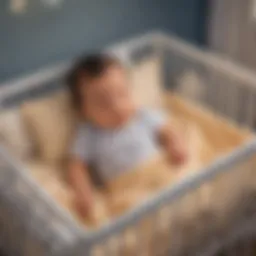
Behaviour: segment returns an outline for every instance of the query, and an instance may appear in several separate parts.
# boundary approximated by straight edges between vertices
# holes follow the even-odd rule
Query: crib
[[[22,169],[20,161],[10,154],[2,144],[0,148],[1,169],[0,174],[0,217],[1,247],[10,255],[92,255],[147,255],[220,255],[233,255],[240,250],[243,255],[255,255],[254,242],[256,235],[256,181],[252,180],[255,166],[256,142],[253,138],[233,151],[221,157],[204,169],[190,175],[129,212],[98,229],[92,231],[80,226],[74,218],[60,206]],[[166,90],[171,90],[197,105],[203,106],[230,122],[252,130],[255,128],[256,115],[253,102],[256,98],[256,75],[249,71],[219,56],[208,51],[199,49],[173,36],[169,36],[159,32],[154,32],[125,41],[107,48],[106,51],[115,54],[130,68],[151,56],[156,56],[160,61],[162,83]],[[1,111],[18,105],[25,100],[46,93],[58,90],[63,84],[62,80],[72,61],[41,70],[29,76],[3,84],[0,90]],[[190,197],[197,193],[202,188],[216,181],[221,185],[221,196],[214,199],[215,193],[211,195],[208,208],[201,210],[197,216],[192,216],[189,221],[182,218],[181,212],[186,211],[186,205]],[[129,236],[132,230],[133,253],[128,252],[124,249],[129,247]],[[146,224],[148,229],[146,233],[141,231]],[[217,213],[212,211],[213,204],[218,209]],[[239,249],[235,246],[238,242],[243,245]],[[161,228],[160,232],[158,223],[163,223]],[[145,250],[145,244],[151,249]],[[160,221],[168,219],[173,221]],[[185,78],[185,82],[179,81]]]

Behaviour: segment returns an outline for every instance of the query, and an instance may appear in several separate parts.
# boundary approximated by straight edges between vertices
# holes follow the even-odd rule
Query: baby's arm
[[[75,195],[75,199],[80,211],[81,211],[82,216],[86,216],[90,215],[92,209],[93,203],[93,186],[90,179],[87,165],[90,160],[91,162],[91,144],[90,140],[91,134],[90,129],[85,125],[81,125],[78,130],[76,135],[72,146],[70,152],[69,173],[69,177],[70,183],[74,191]]]
[[[70,160],[69,165],[69,177],[70,183],[74,191],[75,195],[75,200],[78,208],[82,216],[89,216],[93,205],[93,189],[91,183],[90,178],[88,174],[87,166],[83,161],[74,158]]]

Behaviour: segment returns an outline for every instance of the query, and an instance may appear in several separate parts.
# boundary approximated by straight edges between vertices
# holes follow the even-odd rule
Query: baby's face
[[[85,116],[91,121],[97,125],[104,128],[117,128],[125,124],[129,120],[133,113],[135,108],[129,88],[127,76],[125,72],[121,67],[117,66],[112,66],[107,69],[100,77],[91,79],[88,81],[86,86],[82,87],[82,96],[84,100],[82,100],[82,110]]]

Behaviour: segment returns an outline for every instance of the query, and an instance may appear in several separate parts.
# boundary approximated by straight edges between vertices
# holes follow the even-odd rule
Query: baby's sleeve
[[[148,129],[154,133],[158,132],[161,127],[162,127],[166,124],[168,119],[166,113],[162,112],[164,111],[158,110],[153,109],[151,110],[143,110],[143,117],[144,123]]]
[[[76,133],[72,144],[71,145],[70,153],[71,157],[78,158],[78,159],[86,162],[90,162],[92,159],[91,147],[90,136],[91,138],[90,129],[85,125],[80,125]]]

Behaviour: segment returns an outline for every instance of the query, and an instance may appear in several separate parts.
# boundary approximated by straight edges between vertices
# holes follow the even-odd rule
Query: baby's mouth
[[[131,114],[125,114],[127,115],[122,115],[117,117],[117,125],[119,126],[123,126],[128,123],[129,119],[130,120],[132,116]]]
[[[116,125],[120,127],[124,126],[134,117],[136,110],[134,109],[131,110],[126,112],[122,114],[118,114],[116,117]]]

